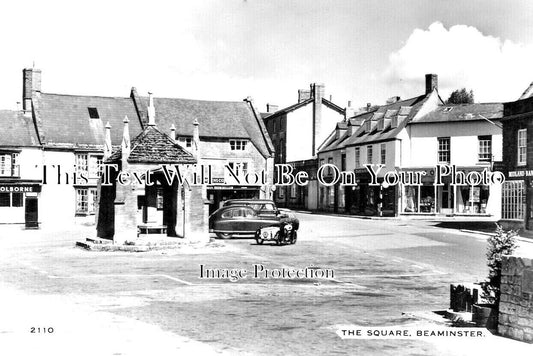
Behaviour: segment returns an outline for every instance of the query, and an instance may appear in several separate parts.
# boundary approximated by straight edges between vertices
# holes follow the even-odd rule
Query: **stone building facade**
[[[43,226],[76,222],[94,223],[98,202],[98,182],[100,175],[99,166],[103,163],[106,125],[110,126],[111,145],[116,148],[120,146],[124,116],[128,116],[131,136],[135,137],[147,127],[150,107],[156,117],[159,130],[176,138],[177,144],[190,151],[197,122],[198,164],[213,164],[213,184],[207,189],[205,198],[210,212],[219,207],[223,200],[232,198],[255,197],[268,198],[272,196],[273,158],[274,150],[260,115],[254,107],[251,99],[233,102],[209,101],[169,98],[141,97],[134,87],[127,97],[91,96],[47,93],[41,89],[41,71],[33,68],[23,70],[23,107],[21,112],[0,112],[1,125],[13,134],[0,136],[0,161],[3,173],[0,177],[0,190],[5,190],[6,195],[0,194],[0,221],[7,223],[25,223],[25,210],[30,207],[37,223]],[[260,181],[248,183],[242,180],[226,185],[225,166],[229,167],[240,177],[251,172],[264,172],[268,179],[264,184]],[[139,203],[137,213],[140,221],[146,220],[146,213]],[[12,193],[22,187],[29,190],[22,195]],[[161,189],[156,195],[161,202],[162,196]],[[162,214],[158,214],[158,222],[162,221]],[[27,205],[25,197],[31,198]]]
[[[298,90],[298,103],[274,112],[263,113],[262,116],[276,152],[274,164],[289,164],[295,172],[300,171],[306,171],[310,179],[308,185],[304,186],[293,185],[289,186],[278,186],[274,197],[277,204],[282,207],[313,210],[317,209],[318,184],[316,180],[317,154],[320,144],[326,139],[337,122],[344,119],[346,110],[325,98],[325,85],[317,83],[312,83],[309,90]],[[270,106],[267,111],[273,111]]]

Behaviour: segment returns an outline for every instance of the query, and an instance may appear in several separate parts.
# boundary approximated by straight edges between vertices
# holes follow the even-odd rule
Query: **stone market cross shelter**
[[[163,165],[170,171],[177,166],[185,168],[198,162],[196,155],[185,150],[176,143],[175,137],[168,136],[156,127],[153,113],[149,113],[149,122],[145,129],[130,142],[128,120],[124,118],[124,128],[122,144],[119,149],[111,154],[110,126],[106,125],[105,163],[118,166],[118,171],[110,170],[112,185],[99,184],[99,196],[97,228],[98,237],[113,240],[116,244],[134,240],[143,232],[147,233],[150,229],[161,232],[169,236],[179,236],[195,242],[209,242],[208,227],[208,210],[205,185],[179,184],[175,178],[170,185],[163,173]],[[145,212],[147,224],[140,225],[136,215],[140,204]],[[157,208],[162,205],[162,225],[157,225],[155,215],[161,213]],[[117,182],[119,172],[130,174],[129,179]],[[142,185],[131,177],[135,172],[144,179]],[[198,123],[194,121],[194,129],[197,137]],[[150,172],[148,180],[146,172]],[[162,192],[160,197],[157,192]]]

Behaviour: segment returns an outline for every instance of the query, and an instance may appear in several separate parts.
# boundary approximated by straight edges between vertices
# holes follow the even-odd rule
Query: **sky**
[[[452,90],[465,87],[474,91],[476,102],[502,102],[516,100],[533,80],[533,1],[479,0],[245,0],[145,1],[97,0],[89,1],[27,0],[2,4],[0,15],[0,109],[16,109],[22,93],[22,68],[33,66],[42,70],[42,88],[43,92],[126,97],[134,85],[142,96],[151,90],[155,96],[238,101],[250,96],[262,112],[268,102],[284,107],[297,102],[297,90],[309,88],[310,83],[325,83],[326,96],[343,108],[349,100],[357,108],[367,103],[382,104],[391,96],[406,98],[424,94],[424,74],[438,73],[441,98],[446,99]]]

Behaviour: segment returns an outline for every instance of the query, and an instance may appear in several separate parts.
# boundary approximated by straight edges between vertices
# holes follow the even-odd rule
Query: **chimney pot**
[[[267,103],[267,112],[269,113],[273,113],[277,111],[278,111],[279,108],[278,105],[274,105],[274,104]]]
[[[367,113],[369,110],[370,112],[371,104],[371,103],[367,103],[366,106]]]

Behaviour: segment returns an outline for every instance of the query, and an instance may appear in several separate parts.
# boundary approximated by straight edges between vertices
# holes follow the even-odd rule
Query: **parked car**
[[[278,216],[279,217],[289,219],[293,224],[296,230],[299,228],[299,221],[291,210],[283,208],[278,208],[273,200],[263,199],[231,199],[224,202],[223,206],[248,206],[252,208],[257,212],[259,216],[266,217]]]
[[[268,215],[276,216],[279,215],[279,211],[275,204],[273,200],[259,199],[232,199],[224,202],[223,206],[237,206],[235,205],[244,206],[248,206],[252,208],[257,211],[259,215],[263,216]]]
[[[280,223],[285,221],[293,223],[294,228],[299,225],[298,219],[290,217],[284,213],[270,214],[261,214],[256,210],[249,206],[243,205],[230,205],[216,210],[209,218],[209,226],[210,232],[214,232],[219,238],[229,239],[234,235],[255,235],[256,231],[261,228],[267,226],[279,225]]]

